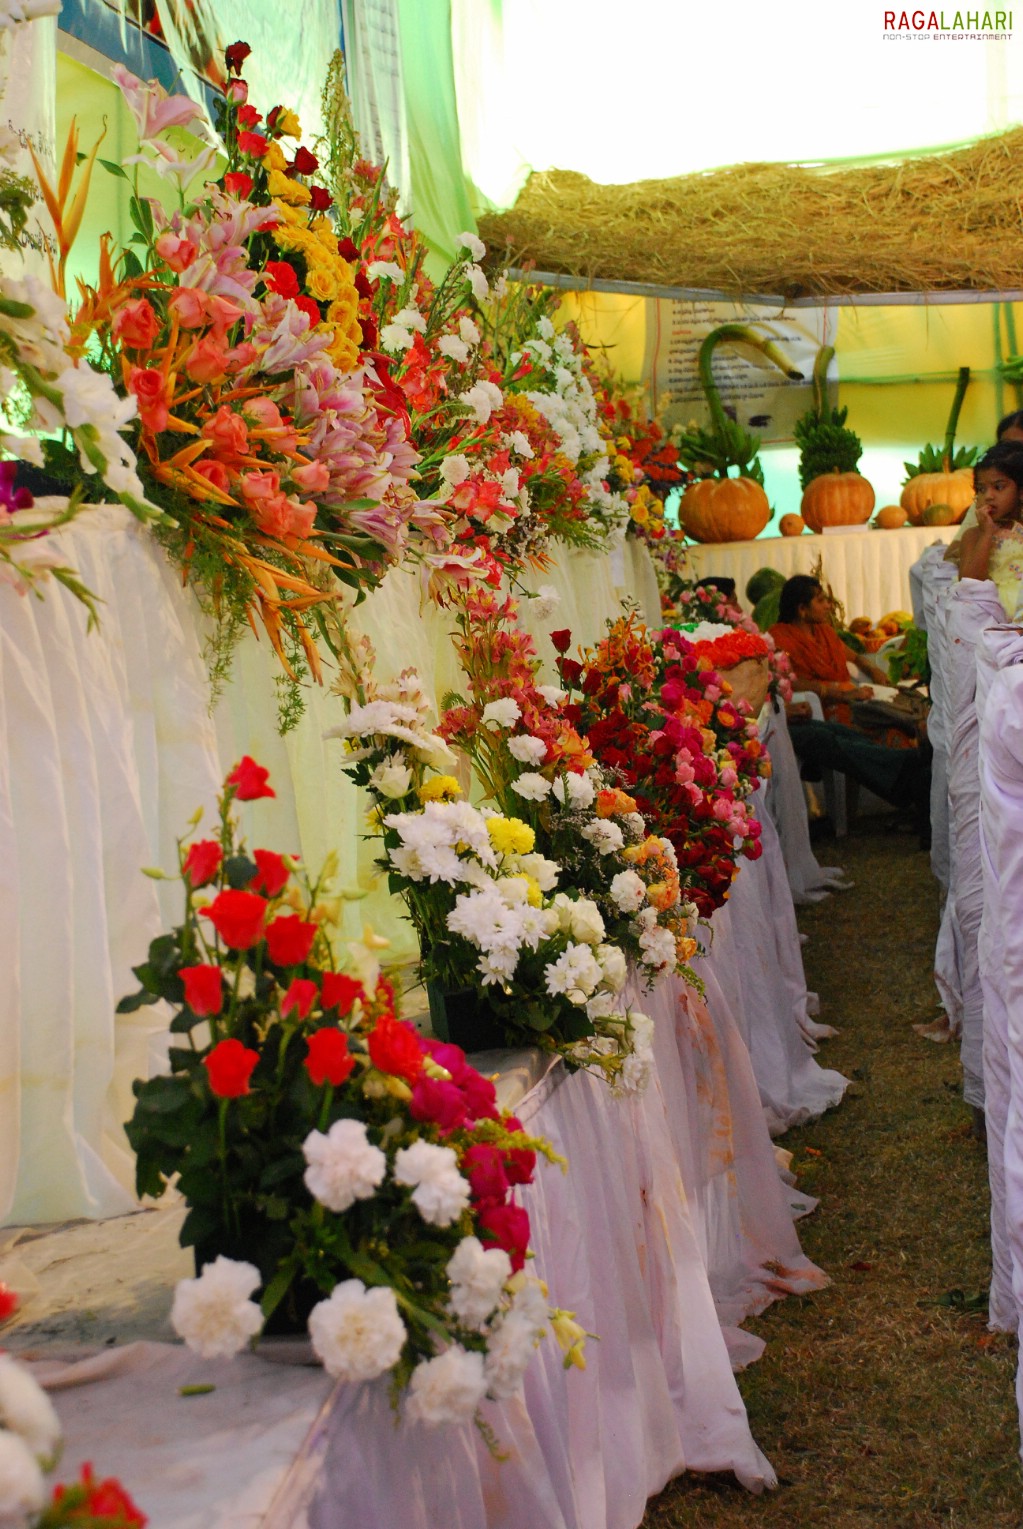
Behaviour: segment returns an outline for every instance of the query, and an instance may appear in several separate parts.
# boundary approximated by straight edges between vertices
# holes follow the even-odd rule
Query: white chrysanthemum
[[[469,356],[469,347],[465,341],[454,335],[444,335],[437,341],[437,348],[440,353],[460,364],[465,364]]]
[[[643,905],[646,895],[646,887],[641,877],[634,871],[630,869],[619,873],[613,878],[609,889],[611,898],[622,913],[633,913]]]
[[[481,724],[491,730],[510,727],[520,718],[521,713],[518,703],[512,698],[506,697],[492,701],[485,706],[481,716]]]
[[[347,1383],[372,1380],[393,1367],[400,1357],[407,1333],[399,1315],[394,1291],[389,1287],[366,1287],[360,1279],[349,1279],[336,1285],[329,1298],[317,1304],[308,1317],[308,1327],[313,1349],[330,1375]]]
[[[312,1130],[303,1143],[303,1152],[307,1165],[303,1179],[312,1196],[332,1212],[344,1212],[357,1200],[370,1199],[385,1177],[387,1164],[386,1154],[370,1142],[364,1122],[353,1119],[341,1119],[333,1123],[328,1133]]]
[[[616,945],[608,943],[597,944],[595,955],[602,968],[604,984],[615,993],[621,992],[627,979],[627,963],[623,951]]]
[[[40,1466],[29,1447],[18,1435],[0,1430],[0,1524],[15,1529],[24,1529],[45,1506],[46,1488]]]
[[[545,985],[551,996],[563,994],[573,1003],[583,1005],[601,982],[602,971],[589,946],[581,944],[570,944],[564,953],[545,968]]]
[[[459,335],[463,341],[472,346],[479,344],[481,338],[480,331],[472,319],[464,314],[459,320]]]
[[[412,783],[412,772],[399,756],[391,755],[376,766],[369,777],[368,784],[371,790],[390,800],[398,799],[408,794]]]
[[[594,785],[588,774],[570,772],[554,781],[553,794],[559,802],[572,807],[585,808],[591,805],[595,798],[596,792]]]
[[[547,752],[547,745],[544,740],[528,734],[524,734],[508,739],[508,750],[516,760],[521,763],[537,765],[543,761]]]
[[[206,1359],[234,1356],[262,1329],[263,1317],[259,1306],[248,1298],[260,1284],[260,1273],[252,1264],[229,1259],[221,1255],[203,1267],[199,1278],[180,1280],[175,1289],[170,1319],[174,1330],[190,1349]]]
[[[470,1328],[480,1328],[497,1308],[505,1284],[512,1274],[509,1255],[501,1248],[484,1248],[476,1236],[469,1236],[461,1241],[446,1266],[451,1288],[448,1305],[457,1318]]]
[[[458,1170],[456,1153],[451,1149],[422,1141],[397,1151],[394,1162],[394,1177],[397,1182],[413,1188],[412,1200],[425,1222],[444,1227],[452,1224],[469,1203],[470,1186]]]
[[[61,1426],[56,1413],[48,1397],[31,1374],[8,1354],[0,1354],[0,1426],[18,1435],[42,1463],[46,1464],[55,1458],[62,1436]]]
[[[601,855],[607,855],[623,848],[625,840],[622,831],[618,824],[608,819],[596,819],[580,828],[581,836],[591,842]]]
[[[533,801],[540,801],[550,794],[551,788],[551,782],[541,775],[535,772],[525,772],[512,782],[511,789],[526,800]]]
[[[406,1416],[411,1420],[433,1426],[449,1422],[458,1423],[470,1421],[487,1390],[482,1353],[468,1351],[457,1345],[453,1345],[443,1353],[418,1365],[413,1372],[409,1383]]]
[[[479,261],[486,255],[486,245],[473,233],[467,231],[456,235],[457,248],[466,250],[474,263]]]
[[[405,280],[405,274],[396,263],[378,260],[370,263],[366,269],[370,280],[384,279],[400,285]]]

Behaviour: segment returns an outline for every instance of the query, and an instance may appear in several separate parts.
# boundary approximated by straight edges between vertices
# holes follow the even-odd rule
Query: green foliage
[[[901,645],[888,655],[888,672],[893,685],[906,680],[912,680],[924,686],[929,686],[931,675],[928,652],[927,632],[913,624],[906,628]]]
[[[922,449],[916,462],[904,462],[904,466],[908,480],[920,474],[939,473],[946,471],[955,471],[972,466],[979,454],[980,448],[975,447],[955,449],[951,456],[946,458],[942,447],[927,444]]]
[[[815,410],[810,410],[799,419],[794,428],[794,439],[800,450],[800,485],[804,490],[814,478],[836,471],[843,473],[855,471],[863,450],[861,439],[855,432],[845,426],[848,409],[831,409],[825,418],[819,418]]]

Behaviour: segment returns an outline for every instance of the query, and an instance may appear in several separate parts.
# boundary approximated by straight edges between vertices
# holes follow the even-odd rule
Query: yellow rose
[[[285,171],[287,164],[286,158],[278,143],[271,141],[262,159],[263,166],[269,173],[276,172],[281,173]]]
[[[309,202],[311,194],[308,187],[296,180],[290,179],[280,171],[274,168],[268,171],[268,190],[272,198],[288,204],[304,204]]]
[[[302,132],[298,118],[293,110],[280,108],[274,118],[274,130],[280,134],[299,140]]]
[[[284,220],[284,226],[293,228],[298,227],[304,228],[304,217],[302,213],[279,199],[275,199],[272,204]],[[278,228],[273,231],[275,239],[280,242],[279,236],[282,229]]]
[[[334,342],[329,346],[327,351],[338,371],[343,373],[353,371],[358,364],[360,352],[358,347],[347,334],[340,331],[335,331]]]
[[[307,273],[305,285],[308,295],[318,302],[328,302],[336,295],[337,287],[336,277],[328,267],[315,265]]]

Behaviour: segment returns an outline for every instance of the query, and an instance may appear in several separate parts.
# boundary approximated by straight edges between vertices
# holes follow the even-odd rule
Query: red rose
[[[210,964],[199,964],[181,968],[179,972],[185,991],[185,1003],[196,1015],[207,1016],[220,1013],[223,1002],[223,981],[221,967]]]
[[[234,787],[237,800],[246,801],[266,797],[275,797],[276,792],[267,785],[269,771],[257,764],[246,754],[226,777],[225,785]]]
[[[324,212],[330,208],[333,202],[332,195],[326,188],[314,185],[310,189],[310,207],[313,212]]]
[[[319,166],[319,161],[316,156],[303,146],[297,149],[295,156],[288,168],[287,172],[288,176],[301,175],[309,175],[315,172]]]
[[[550,633],[550,638],[553,646],[558,653],[563,654],[567,651],[571,643],[571,629],[559,629]]]
[[[360,297],[369,301],[372,297],[372,288],[369,279],[364,270],[360,268],[356,273],[353,279],[353,284]]]
[[[321,995],[321,1005],[325,1011],[336,1008],[341,1016],[349,1013],[357,999],[365,999],[365,993],[362,984],[344,973],[326,972],[322,976]]]
[[[120,1529],[144,1529],[148,1521],[116,1478],[112,1477],[96,1482],[91,1463],[82,1463],[80,1481],[70,1485],[59,1484],[54,1488],[53,1503],[59,1506],[67,1494],[85,1492],[84,1500],[69,1511],[69,1518],[109,1521]]]
[[[360,251],[350,236],[347,236],[338,242],[338,252],[341,257],[349,262],[354,262],[359,260],[360,256]]]
[[[261,113],[253,106],[247,103],[240,105],[237,115],[237,120],[240,127],[245,130],[251,130],[257,127],[261,119]]]
[[[214,459],[207,459],[194,464],[196,472],[207,480],[212,487],[222,493],[227,494],[230,488],[230,479],[226,468],[223,463]]]
[[[245,1046],[236,1038],[229,1038],[219,1042],[202,1061],[208,1073],[211,1090],[218,1098],[235,1098],[250,1093],[249,1081],[252,1073],[259,1060],[259,1053]]]
[[[154,309],[145,298],[125,302],[115,313],[112,325],[112,334],[125,345],[134,349],[150,349],[160,332],[160,321]]]
[[[305,921],[296,914],[276,917],[266,928],[266,940],[271,961],[276,965],[287,967],[300,964],[307,959],[319,927],[314,923]]]
[[[409,1104],[409,1112],[414,1119],[435,1124],[443,1132],[450,1132],[465,1124],[467,1119],[467,1109],[462,1093],[454,1083],[431,1078],[420,1073],[413,1086],[412,1098]]]
[[[290,263],[283,261],[267,261],[264,270],[264,279],[268,287],[277,294],[287,298],[295,298],[299,293],[299,285],[297,275]]]
[[[0,1282],[0,1322],[6,1321],[18,1308],[19,1300],[17,1293],[4,1282]]]
[[[246,173],[238,171],[225,174],[223,180],[225,190],[231,195],[244,200],[248,197],[253,187],[253,177]]]
[[[318,994],[317,984],[310,979],[295,978],[291,983],[281,1002],[281,1017],[285,1017],[294,1009],[299,1020],[303,1020],[307,1017]]]
[[[256,894],[242,890],[228,889],[219,893],[207,909],[203,910],[203,916],[209,918],[221,939],[232,949],[247,949],[257,944],[263,935],[267,909],[266,901]]]
[[[513,1203],[483,1206],[478,1215],[479,1238],[485,1245],[492,1244],[504,1249],[509,1255],[514,1273],[524,1266],[529,1240],[529,1219],[526,1211]]]
[[[267,149],[267,140],[264,135],[251,131],[244,130],[237,133],[237,144],[239,152],[247,156],[261,158]]]
[[[292,299],[302,312],[307,314],[311,327],[317,326],[323,319],[318,304],[311,298],[303,294],[299,294]]]
[[[229,71],[233,73],[239,72],[244,62],[251,54],[251,47],[246,42],[239,40],[228,46],[225,51],[225,64]]]
[[[570,688],[578,685],[583,673],[583,667],[581,663],[561,657],[557,662],[557,666],[562,679]]]
[[[327,1083],[335,1087],[340,1086],[351,1073],[355,1065],[354,1059],[349,1055],[347,1035],[338,1029],[326,1026],[306,1038],[308,1054],[304,1062],[311,1080],[317,1087]]]
[[[193,888],[201,887],[212,880],[219,871],[223,858],[223,854],[220,844],[215,841],[204,840],[193,843],[189,849],[182,866],[182,875],[187,877]]]
[[[491,1144],[481,1143],[469,1147],[461,1159],[461,1171],[470,1183],[473,1200],[477,1202],[504,1202],[509,1186],[500,1150]]]
[[[422,1068],[423,1052],[418,1035],[411,1025],[397,1020],[391,1015],[384,1014],[368,1037],[368,1049],[371,1061],[378,1070],[405,1078],[409,1082],[414,1082]]]
[[[275,897],[287,883],[290,874],[282,856],[274,852],[258,849],[253,852],[253,857],[259,869],[259,873],[250,884],[252,889],[261,892],[269,899]]]
[[[137,397],[139,418],[145,431],[159,433],[167,428],[169,417],[169,399],[167,389],[167,380],[159,369],[152,368],[134,368],[130,371],[127,389]]]

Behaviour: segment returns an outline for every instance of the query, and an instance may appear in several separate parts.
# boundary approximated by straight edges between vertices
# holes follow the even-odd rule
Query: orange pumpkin
[[[801,504],[802,517],[813,532],[820,533],[825,526],[858,525],[867,521],[874,507],[875,497],[873,487],[857,471],[842,472],[836,470],[813,478],[804,491]]]
[[[755,538],[766,526],[772,514],[764,488],[752,479],[741,478],[706,478],[692,484],[684,491],[679,508],[679,522],[688,537],[702,543],[742,541]]]
[[[906,511],[901,506],[889,505],[882,508],[875,517],[873,525],[881,529],[895,529],[905,525],[907,518]]]
[[[911,524],[923,525],[923,512],[932,505],[948,505],[952,508],[955,523],[961,520],[973,502],[975,495],[972,469],[966,468],[952,472],[922,473],[911,478],[904,486],[899,502],[906,511]]]
[[[783,537],[799,536],[805,528],[805,523],[801,516],[790,513],[780,518],[778,530]]]

